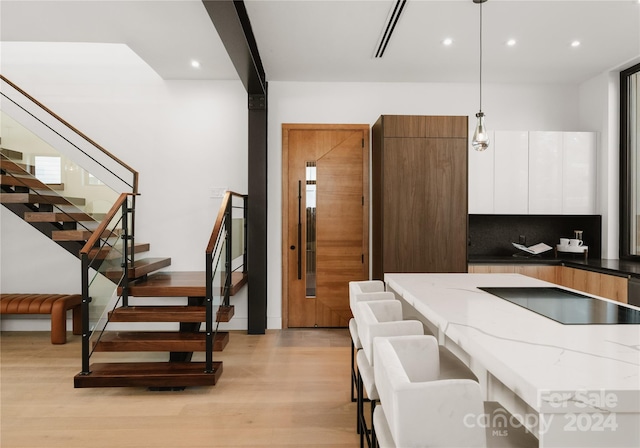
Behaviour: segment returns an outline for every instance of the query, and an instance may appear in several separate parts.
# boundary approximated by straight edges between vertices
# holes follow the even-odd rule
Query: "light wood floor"
[[[73,389],[73,376],[80,371],[80,337],[70,335],[66,345],[51,345],[49,332],[3,332],[0,341],[0,446],[4,448],[107,447],[111,448],[186,447],[192,448],[211,447],[358,447],[359,439],[355,432],[355,404],[350,401],[349,379],[350,339],[348,330],[270,330],[262,336],[250,336],[242,332],[232,332],[225,352],[213,354],[225,364],[219,385],[208,388],[191,388],[178,392],[154,392],[141,388]]]

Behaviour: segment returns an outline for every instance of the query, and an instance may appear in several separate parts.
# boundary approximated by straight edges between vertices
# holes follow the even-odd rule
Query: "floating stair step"
[[[23,158],[23,153],[21,152],[6,148],[0,148],[0,154],[4,155],[10,159],[17,160],[22,160]]]
[[[153,351],[188,352],[205,351],[205,338],[206,336],[204,332],[166,332],[123,331],[119,332],[106,332],[96,344],[94,350],[98,352]],[[229,339],[229,332],[218,332],[215,336],[213,347],[213,351],[222,351],[227,344]]]
[[[52,241],[85,241],[89,239],[94,232],[90,230],[79,229],[77,230],[68,230],[52,231]],[[120,235],[116,232],[104,231],[101,237],[104,238],[116,238]]]
[[[216,385],[223,371],[222,362],[213,362],[213,373],[205,373],[205,362],[142,362],[140,363],[98,363],[90,365],[91,374],[85,375],[79,374],[74,377],[74,388],[103,387],[170,387],[205,386]]]
[[[133,267],[129,267],[129,278],[133,279],[141,277],[155,271],[171,265],[171,258],[144,258],[146,259],[135,260]]]
[[[216,321],[219,322],[229,322],[233,316],[234,314],[234,307],[235,306],[232,305],[228,306],[220,306],[217,311],[217,316]]]
[[[205,271],[182,271],[180,272],[160,272],[150,275],[145,279],[132,282],[129,286],[129,295],[139,297],[206,297],[205,276]]]
[[[171,265],[171,258],[144,258],[146,259],[135,260],[134,265],[129,267],[128,275],[129,279],[134,279],[142,277],[150,273]],[[119,267],[115,270],[107,270],[104,274],[105,276],[113,281],[119,281],[123,273],[123,268]],[[133,295],[130,291],[130,295]]]
[[[119,245],[115,250],[108,246],[92,249],[89,253],[89,259],[118,259],[122,257],[121,245]],[[146,252],[150,250],[150,243],[138,243],[133,246],[133,253],[137,254],[139,253]],[[131,245],[129,248],[131,254]]]
[[[192,322],[194,323],[206,321],[206,306],[184,306],[137,306],[121,307],[114,310],[109,313],[109,322]]]
[[[80,212],[76,213],[45,212],[28,212],[24,214],[24,220],[28,222],[82,222],[95,221],[93,217],[85,213]]]
[[[143,297],[206,297],[206,276],[204,271],[182,271],[180,272],[161,272],[150,275],[145,279],[138,280],[130,284],[129,294],[132,296]],[[248,274],[240,272],[234,272],[232,275],[232,285],[230,295],[236,294],[248,281]]]
[[[4,192],[0,194],[0,203],[15,204],[55,204],[78,205],[85,205],[85,198],[73,198],[58,196],[43,195],[27,193],[8,193]]]
[[[239,272],[233,272],[231,281],[232,281],[231,289],[230,294],[232,296],[238,293],[241,288],[248,282],[248,277],[247,273]]]
[[[40,189],[44,190],[49,189],[47,185],[36,178],[32,177],[19,177],[8,175],[0,175],[0,185],[7,186],[19,186],[26,187],[34,189]]]
[[[35,167],[22,163],[16,162],[3,158],[0,161],[0,169],[6,172],[18,173],[25,174],[23,173],[35,174]]]

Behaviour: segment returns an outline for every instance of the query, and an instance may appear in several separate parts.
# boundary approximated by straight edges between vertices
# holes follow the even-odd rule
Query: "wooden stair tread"
[[[121,307],[109,312],[109,322],[192,322],[194,323],[206,321],[206,306],[191,306],[185,305],[183,306],[137,306]],[[234,314],[234,306],[219,306],[216,313],[217,318],[216,322],[229,322]]]
[[[244,285],[248,283],[248,274],[241,272],[233,272],[232,274],[230,295],[232,296],[237,294]]]
[[[13,150],[8,148],[0,148],[0,154],[11,159],[18,160],[22,160],[23,156],[23,153],[18,151]]]
[[[48,186],[35,177],[19,177],[8,175],[0,175],[0,185],[9,186],[19,186],[28,187],[34,189],[41,189],[45,190],[48,189]]]
[[[145,258],[143,259],[135,260],[133,266],[129,266],[128,275],[128,279],[136,279],[144,276],[150,273],[171,265],[171,258]],[[123,277],[124,269],[120,266],[112,270],[108,270],[102,273],[112,281],[118,281]],[[121,289],[118,289],[120,294]]]
[[[72,198],[53,195],[40,195],[28,193],[10,193],[4,192],[0,194],[0,203],[15,204],[47,204],[70,205],[85,205],[85,198]]]
[[[229,322],[234,315],[235,311],[235,309],[233,305],[229,305],[231,306],[219,306],[216,315],[216,321],[219,322]]]
[[[100,339],[95,345],[95,352],[130,351],[155,351],[188,352],[205,351],[206,347],[206,334],[203,332],[171,332],[149,331],[119,331],[115,332],[105,332]],[[229,332],[216,332],[213,344],[213,351],[222,351],[227,344],[229,339]]]
[[[56,212],[26,212],[24,215],[24,220],[28,222],[81,222],[96,221],[93,217],[85,213],[79,212],[66,213]]]
[[[78,229],[76,230],[61,230],[53,231],[51,237],[53,241],[85,241],[89,239],[93,233],[93,230]],[[102,233],[102,238],[119,238],[119,233],[114,231],[106,231]]]
[[[91,374],[85,375],[79,374],[74,377],[74,387],[78,388],[93,387],[169,387],[208,386],[215,385],[221,376],[223,368],[222,362],[213,362],[213,373],[205,373],[205,362],[139,362],[137,363],[97,363],[90,365]]]
[[[148,276],[148,278],[134,282],[130,284],[129,295],[139,297],[206,297],[206,276],[204,271],[190,271],[168,272],[165,271]],[[248,282],[248,274],[240,272],[234,272],[232,275],[232,285],[230,295],[234,295]]]
[[[171,258],[143,258],[145,259],[135,260],[135,261],[133,266],[129,268],[129,278],[133,279],[141,277],[155,271],[171,265]]]
[[[4,158],[0,158],[0,168],[6,172],[19,173],[28,173],[33,175],[35,172],[35,167],[31,166],[24,163],[17,162]]]
[[[121,246],[119,245],[115,251],[110,246],[105,246],[101,248],[95,248],[90,250],[89,255],[89,259],[118,259],[122,257]],[[131,249],[133,248],[133,253],[137,254],[140,253],[145,252],[150,250],[150,243],[136,243],[133,247],[129,246],[129,253],[131,253]]]
[[[159,272],[149,276],[145,279],[136,281],[129,285],[129,295],[137,297],[206,297],[205,276],[205,271],[181,271],[179,272]]]
[[[109,313],[109,321],[112,322],[206,322],[206,306],[139,306],[119,307]]]

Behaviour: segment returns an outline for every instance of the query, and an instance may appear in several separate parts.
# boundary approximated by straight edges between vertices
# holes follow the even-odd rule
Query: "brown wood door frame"
[[[362,131],[364,140],[363,163],[363,194],[364,198],[363,211],[363,235],[364,271],[370,276],[369,265],[369,222],[370,198],[369,175],[370,168],[369,164],[370,154],[370,126],[366,124],[299,124],[283,123],[281,127],[282,131],[282,221],[281,225],[282,243],[281,247],[282,251],[282,328],[289,328],[289,317],[288,313],[289,303],[289,284],[288,269],[291,253],[288,242],[289,198],[288,192],[289,174],[289,130],[347,130]]]

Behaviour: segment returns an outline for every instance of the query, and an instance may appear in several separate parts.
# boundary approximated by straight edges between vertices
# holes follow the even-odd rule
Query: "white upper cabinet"
[[[562,214],[563,160],[563,132],[529,132],[529,214]]]
[[[597,134],[592,132],[520,131],[495,131],[489,147],[485,152],[477,152],[470,147],[469,154],[469,213],[474,214],[596,214],[596,180]]]
[[[495,148],[493,132],[489,132],[490,144],[488,148],[484,151],[478,152],[469,144],[469,157],[468,162],[469,166],[468,177],[468,208],[470,214],[494,214],[494,162]]]
[[[596,134],[591,132],[565,132],[563,136],[563,203],[562,210],[564,214],[594,214],[596,210],[596,191],[597,181],[596,163],[597,151]]]
[[[494,191],[494,214],[528,214],[528,186],[529,182],[528,163],[528,133],[520,131],[495,131],[494,136],[495,160]]]

